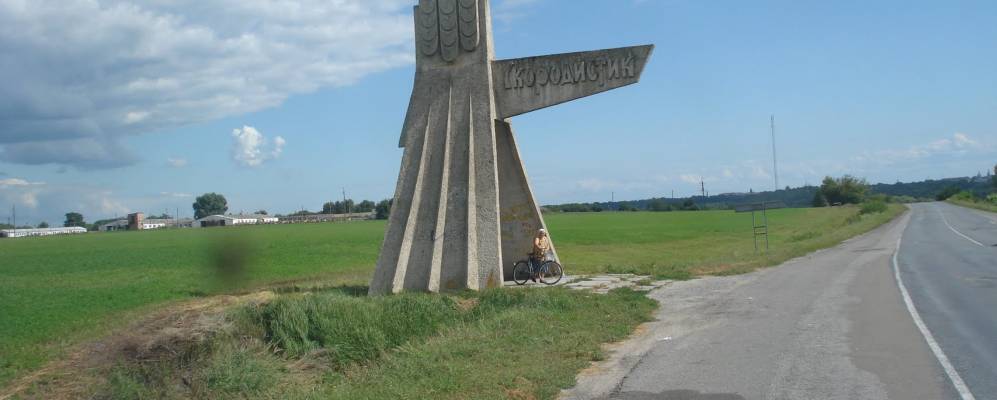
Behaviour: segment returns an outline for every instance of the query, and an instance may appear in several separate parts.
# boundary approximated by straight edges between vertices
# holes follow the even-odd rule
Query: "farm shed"
[[[54,228],[43,228],[21,229],[12,229],[0,230],[0,237],[10,238],[23,237],[45,236],[71,234],[85,233],[87,232],[86,228],[78,227],[58,227]]]
[[[194,220],[193,227],[199,228],[217,226],[249,225],[260,224],[271,224],[279,222],[279,218],[267,215],[255,214],[247,215],[240,214],[236,215],[213,215]]]

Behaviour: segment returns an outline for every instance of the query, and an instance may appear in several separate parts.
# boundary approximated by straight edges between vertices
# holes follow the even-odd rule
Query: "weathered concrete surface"
[[[500,197],[501,251],[504,264],[504,278],[511,281],[515,263],[526,258],[531,251],[536,233],[541,228],[546,229],[539,206],[536,201],[520,156],[514,135],[510,124],[504,121],[496,121],[496,140]],[[548,233],[551,247],[550,256],[560,264],[554,245],[553,236]]]
[[[563,399],[939,399],[955,398],[942,370],[906,310],[892,274],[891,255],[908,219],[902,218],[868,234],[850,240],[837,247],[789,261],[783,265],[739,276],[706,278],[676,282],[649,294],[662,304],[655,322],[644,325],[636,336],[613,347],[609,359],[586,370],[578,378],[578,386],[561,394]]]
[[[497,112],[500,118],[507,118],[639,82],[644,67],[653,50],[653,45],[638,46],[495,61],[493,65],[493,74]]]
[[[502,97],[506,107],[520,113],[636,82],[650,53],[650,46],[591,53],[590,63],[559,80],[560,87],[548,86],[546,98],[527,97],[517,100],[516,89],[496,88],[493,70],[511,64],[494,60],[489,0],[421,0],[415,8],[416,72],[414,85],[399,144],[404,150],[391,215],[370,289],[371,295],[405,291],[474,290],[502,285],[503,266],[524,258],[530,250],[532,236],[544,223],[532,193],[509,124],[497,110],[496,97]],[[579,53],[573,56],[563,55],[535,58],[535,66],[551,60],[578,61]]]

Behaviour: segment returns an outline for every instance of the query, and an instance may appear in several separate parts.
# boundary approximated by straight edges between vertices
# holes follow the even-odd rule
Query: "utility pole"
[[[701,176],[701,193],[702,197],[706,198],[705,184],[704,180]]]
[[[775,136],[775,130],[774,113],[770,118],[771,134],[772,146],[773,168],[773,173],[775,186],[775,190],[779,190],[779,183],[777,165],[776,147]]]

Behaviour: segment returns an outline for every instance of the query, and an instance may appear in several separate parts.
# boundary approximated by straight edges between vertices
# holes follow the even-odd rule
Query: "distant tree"
[[[390,215],[391,208],[393,201],[392,199],[386,199],[381,201],[376,204],[375,208],[376,216],[375,214],[376,219],[382,219],[380,220],[388,219]]]
[[[947,187],[940,192],[934,198],[939,201],[943,201],[963,191],[960,187],[953,185]]]
[[[822,191],[819,190],[815,192],[812,203],[812,207],[828,207],[828,202]]]
[[[364,200],[356,205],[354,212],[361,213],[365,213],[370,212],[375,210],[376,204],[372,201],[368,200]]]
[[[667,202],[662,199],[653,199],[648,202],[648,209],[652,211],[671,211],[672,207]]]
[[[48,223],[43,221],[44,222],[39,223],[37,227],[38,228],[45,229],[43,228],[48,228],[50,227]]]
[[[204,194],[196,198],[195,202],[192,206],[194,211],[194,217],[197,219],[212,215],[218,215],[225,214],[228,210],[227,201],[223,195],[211,192]]]
[[[682,203],[681,208],[681,210],[690,211],[694,211],[699,210],[699,208],[692,199],[687,199]]]
[[[850,175],[846,175],[836,179],[829,176],[825,177],[819,190],[823,195],[828,203],[832,205],[837,204],[857,204],[862,202],[868,189],[868,183],[863,179],[857,178]]]
[[[0,229],[12,229],[14,228],[13,225],[5,223],[0,223]]]
[[[355,205],[353,199],[346,199],[341,202],[337,202],[338,204],[337,210],[342,214],[355,212]]]
[[[623,201],[623,202],[618,203],[618,207],[617,207],[619,211],[638,211],[638,208],[636,207],[631,203],[627,201]]]
[[[342,214],[354,212],[357,212],[353,199],[347,199],[343,201],[327,202],[323,204],[323,214]]]
[[[157,215],[153,214],[146,217],[144,218],[149,219],[171,219],[174,217],[166,213],[162,213],[164,214]]]
[[[71,212],[65,214],[66,219],[64,223],[64,227],[86,227],[86,222],[85,224],[83,215],[77,212]]]
[[[266,210],[262,209],[255,211],[255,214],[262,215],[268,215],[268,212]]]

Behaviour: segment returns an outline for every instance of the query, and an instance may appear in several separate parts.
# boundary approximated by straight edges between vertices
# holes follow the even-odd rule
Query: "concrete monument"
[[[422,0],[414,7],[416,51],[415,81],[399,144],[404,150],[388,227],[370,288],[371,295],[405,291],[476,290],[500,285],[515,261],[524,259],[531,249],[534,233],[545,225],[529,184],[508,118],[517,115],[637,82],[654,46],[650,45],[506,60],[494,60],[489,0]]]

